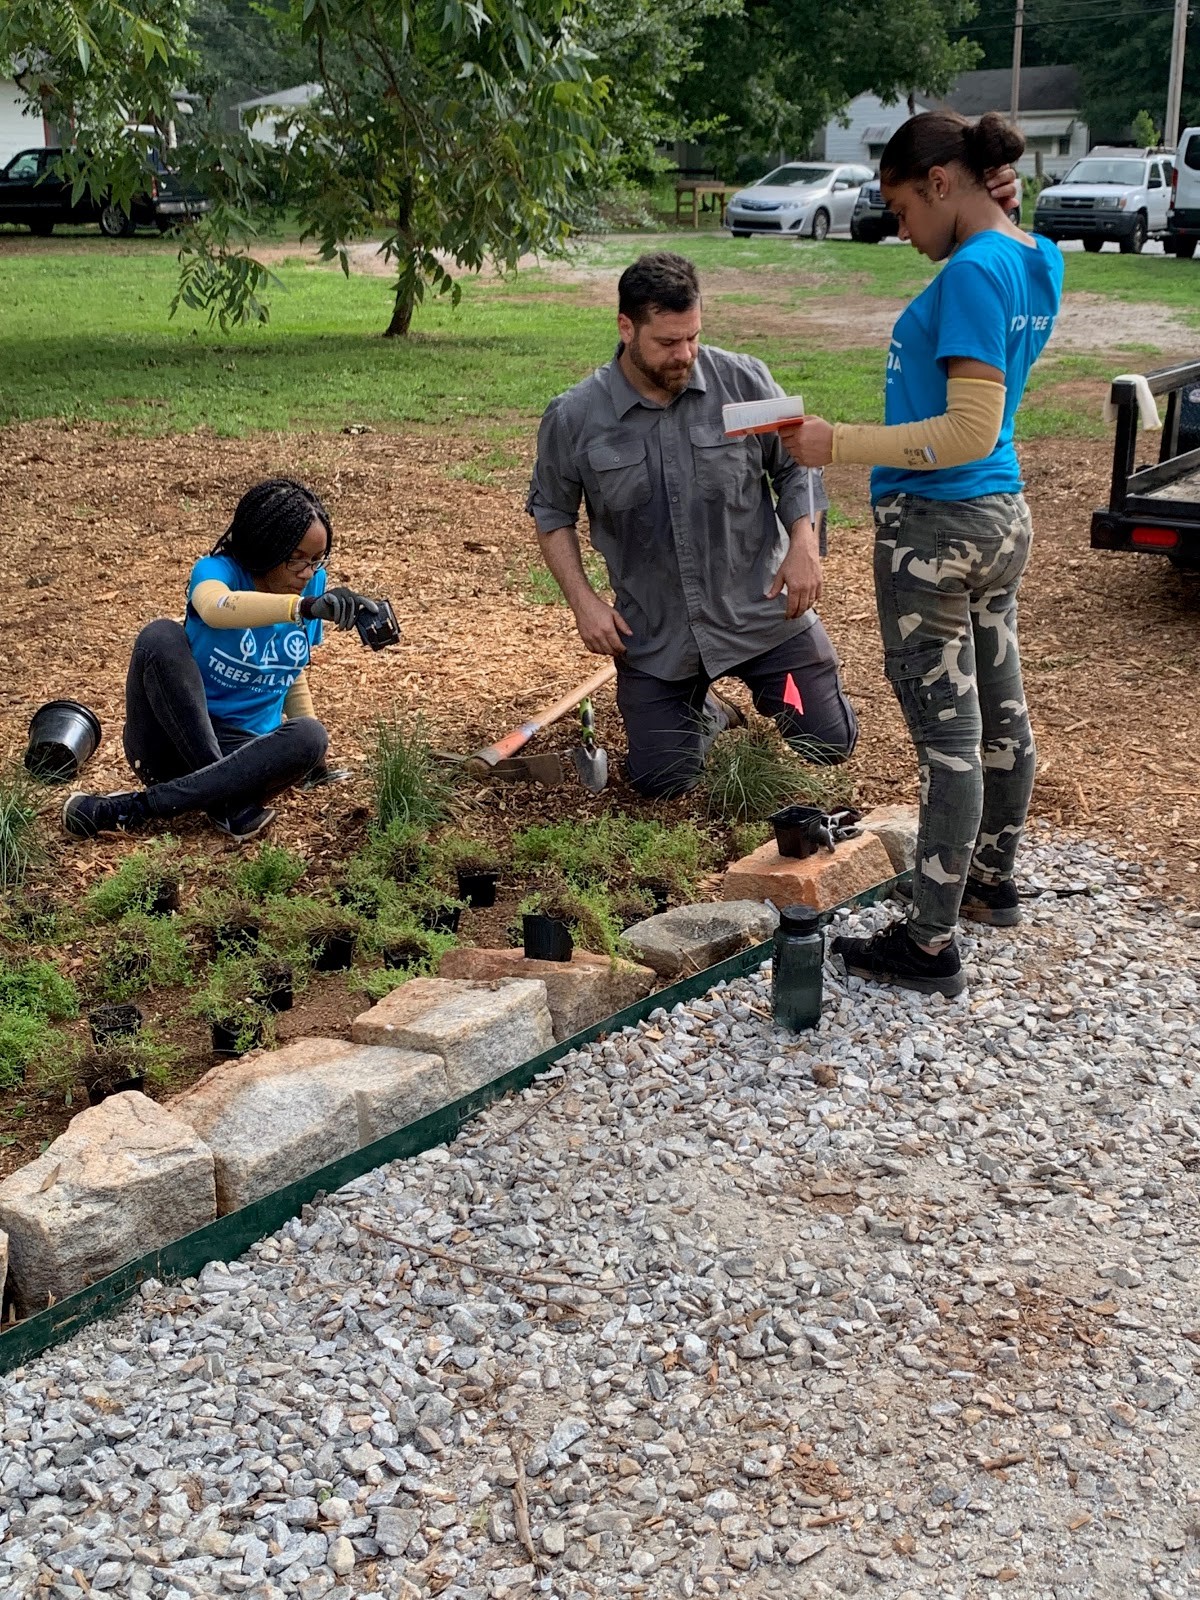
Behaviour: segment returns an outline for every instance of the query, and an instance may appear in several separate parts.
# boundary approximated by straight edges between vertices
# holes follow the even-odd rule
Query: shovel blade
[[[572,751],[572,758],[578,775],[582,784],[589,792],[599,794],[606,788],[609,776],[607,752],[604,748],[579,746]]]

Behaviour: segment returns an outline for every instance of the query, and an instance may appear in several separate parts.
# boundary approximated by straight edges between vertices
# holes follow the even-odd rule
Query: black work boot
[[[145,794],[142,790],[101,796],[73,793],[67,798],[62,811],[62,822],[66,831],[79,838],[93,838],[103,833],[136,831],[149,821],[149,812]]]
[[[993,885],[968,876],[960,911],[960,919],[998,927],[1018,926],[1021,920],[1019,898],[1014,881],[1010,879]],[[893,892],[896,898],[906,903],[912,903],[912,883],[897,884]]]
[[[847,974],[875,982],[884,983],[923,993],[939,993],[950,999],[966,989],[967,981],[962,972],[960,956],[953,940],[935,955],[927,954],[911,939],[906,921],[898,921],[869,938],[839,936],[832,941],[831,954],[842,959]]]
[[[973,877],[968,877],[959,916],[979,923],[1000,927],[1010,927],[1021,923],[1021,914],[1018,895],[1015,884],[1011,879],[994,884],[987,884]]]

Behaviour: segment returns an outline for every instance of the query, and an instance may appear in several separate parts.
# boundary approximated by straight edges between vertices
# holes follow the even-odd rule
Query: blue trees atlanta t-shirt
[[[258,735],[272,732],[281,725],[285,695],[309,663],[311,649],[320,644],[324,629],[320,620],[274,624],[240,630],[212,628],[202,620],[189,602],[198,584],[215,578],[236,592],[254,589],[254,578],[228,555],[213,555],[200,559],[192,569],[188,590],[189,601],[184,626],[191,649],[200,670],[210,716],[224,724]],[[320,595],[326,588],[326,570],[318,569],[302,592],[306,596]]]
[[[941,416],[947,409],[947,363],[954,358],[974,359],[1002,371],[1006,390],[1003,424],[994,451],[982,460],[940,470],[914,472],[892,467],[875,467],[870,480],[873,502],[899,492],[941,501],[963,500],[996,493],[1018,493],[1023,485],[1013,441],[1014,419],[1030,370],[1052,332],[1061,296],[1064,265],[1058,246],[1039,236],[1031,247],[996,229],[977,232],[957,248],[934,280],[908,306],[895,324],[888,356],[885,423],[894,425]]]

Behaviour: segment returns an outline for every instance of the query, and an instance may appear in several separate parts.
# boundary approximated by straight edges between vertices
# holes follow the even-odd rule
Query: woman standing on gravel
[[[321,764],[327,747],[327,731],[316,717],[305,670],[327,622],[347,630],[361,611],[374,616],[377,604],[344,587],[327,590],[325,569],[334,537],[329,515],[313,491],[287,478],[262,481],[244,494],[223,537],[191,570],[184,623],[160,617],[142,629],[135,643],[126,683],[125,753],[145,789],[102,796],[71,794],[62,810],[66,831],[80,837],[134,829],[195,810],[205,811],[218,830],[239,841],[255,837],[275,818],[263,801],[304,778]]]
[[[1016,227],[987,192],[985,170],[1018,160],[1024,138],[996,113],[973,124],[952,113],[926,113],[905,122],[885,148],[879,165],[884,197],[900,223],[900,235],[931,260],[947,264],[895,324],[888,356],[884,426],[857,426],[810,418],[782,433],[785,446],[807,468],[848,461],[872,465],[876,595],[888,674],[916,747],[920,771],[920,819],[910,916],[868,939],[838,938],[832,946],[850,974],[923,992],[957,995],[966,985],[954,936],[959,916],[1006,927],[1020,920],[1013,871],[1035,777],[1035,747],[1024,698],[1017,642],[1017,594],[1033,533],[1013,441],[1013,422],[1031,368],[1051,334],[1061,297],[1063,262],[1057,247]]]

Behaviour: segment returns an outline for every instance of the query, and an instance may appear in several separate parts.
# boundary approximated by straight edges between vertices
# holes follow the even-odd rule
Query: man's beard
[[[673,395],[681,393],[687,386],[694,364],[694,359],[685,363],[671,362],[659,367],[652,366],[646,359],[640,348],[640,335],[635,335],[635,340],[627,347],[632,363],[661,391]]]

